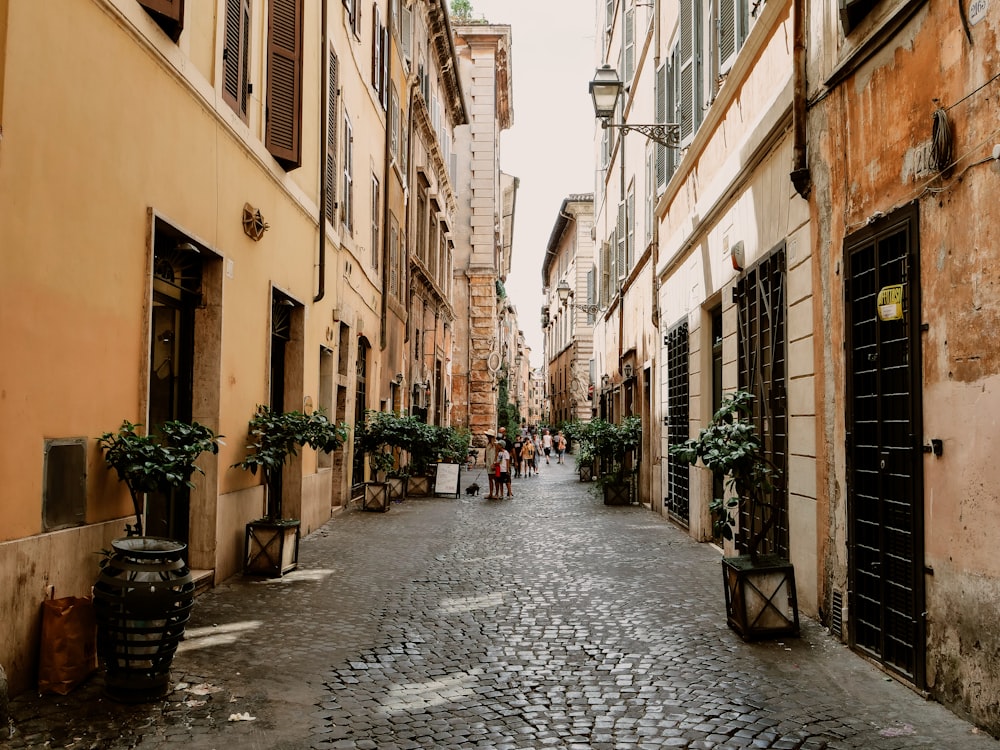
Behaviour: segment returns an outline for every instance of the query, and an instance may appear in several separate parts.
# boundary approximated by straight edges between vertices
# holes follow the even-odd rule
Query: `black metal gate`
[[[851,644],[922,688],[924,681],[922,454],[921,443],[921,365],[919,331],[920,313],[916,207],[904,209],[846,240],[846,278],[847,391],[849,606]]]
[[[668,391],[667,435],[668,445],[681,444],[690,437],[689,404],[689,352],[688,325],[686,321],[676,325],[666,334]],[[689,468],[687,464],[668,454],[667,494],[665,498],[665,506],[670,517],[687,527],[690,521]]]
[[[754,422],[768,458],[780,469],[782,478],[787,476],[788,445],[786,371],[786,346],[785,247],[783,243],[740,278],[735,290],[739,325],[739,388],[753,393]],[[781,478],[774,489],[776,521],[762,541],[760,552],[777,554],[787,559],[789,555],[789,538],[786,484]],[[742,511],[739,521],[740,529],[760,528],[762,518],[749,518],[748,511]],[[747,538],[741,533],[739,539]]]

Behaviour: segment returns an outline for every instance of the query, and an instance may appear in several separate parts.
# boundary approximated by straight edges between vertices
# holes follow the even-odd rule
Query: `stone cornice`
[[[468,123],[468,116],[460,82],[458,76],[458,62],[448,16],[447,0],[431,0],[428,6],[429,43],[435,54],[442,78],[442,84],[447,96],[447,103],[453,124],[456,126]]]

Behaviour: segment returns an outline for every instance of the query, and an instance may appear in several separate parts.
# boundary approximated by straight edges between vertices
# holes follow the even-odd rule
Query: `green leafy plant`
[[[450,463],[464,463],[467,459],[471,442],[471,432],[466,428],[457,428],[449,426],[435,428],[436,434],[437,460]]]
[[[218,453],[222,437],[207,427],[196,422],[169,421],[162,423],[154,433],[142,435],[138,431],[143,425],[124,420],[116,432],[105,432],[97,439],[108,467],[115,470],[120,481],[126,484],[132,500],[137,521],[135,527],[126,527],[129,534],[143,535],[142,514],[145,495],[150,492],[163,491],[182,486],[194,487],[191,477],[195,471],[204,472],[194,463],[203,452]]]
[[[669,454],[690,465],[700,463],[710,470],[726,475],[724,486],[731,495],[727,498],[715,498],[711,506],[715,519],[715,532],[732,541],[736,537],[737,519],[742,509],[750,519],[759,519],[751,528],[740,528],[741,543],[753,562],[757,560],[762,542],[777,520],[778,507],[775,501],[775,492],[782,480],[782,472],[765,454],[764,447],[753,421],[753,395],[745,391],[737,391],[725,399],[708,426],[701,431],[698,437],[670,447]]]
[[[571,423],[565,428],[570,439],[578,443],[577,464],[592,463],[596,458],[600,463],[601,475],[598,479],[599,487],[609,483],[620,484],[635,471],[635,467],[629,465],[629,455],[641,445],[642,428],[640,416],[628,416],[619,423],[613,423],[599,417],[586,423],[580,422]]]
[[[419,448],[430,440],[425,433],[427,425],[415,417],[388,411],[367,410],[363,424],[356,429],[354,440],[355,450],[360,451],[366,456],[373,475],[391,472],[397,463],[396,449],[410,450],[414,445]]]
[[[258,405],[248,427],[247,455],[232,467],[244,469],[255,475],[259,469],[262,473],[268,493],[266,518],[274,520],[281,518],[281,497],[270,497],[270,489],[274,480],[278,476],[289,457],[297,455],[299,449],[306,445],[316,450],[329,453],[340,448],[349,436],[349,429],[345,423],[335,424],[319,409],[307,415],[298,411],[278,413],[265,405]]]

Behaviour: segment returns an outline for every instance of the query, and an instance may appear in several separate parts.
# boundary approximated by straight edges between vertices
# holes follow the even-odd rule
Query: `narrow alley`
[[[22,696],[11,704],[16,733],[4,747],[97,748],[379,749],[402,748],[776,748],[954,749],[999,748],[1000,743],[876,670],[808,619],[798,640],[744,644],[726,625],[718,553],[642,507],[604,507],[594,485],[579,483],[571,457],[565,465],[543,463],[540,475],[514,480],[514,498],[497,501],[480,496],[407,500],[380,514],[349,508],[301,543],[300,568],[281,580],[232,579],[198,598],[185,641],[172,669],[172,693],[162,702],[128,707],[102,698],[99,676],[65,698]],[[462,489],[476,479],[485,488],[481,472],[462,475]]]

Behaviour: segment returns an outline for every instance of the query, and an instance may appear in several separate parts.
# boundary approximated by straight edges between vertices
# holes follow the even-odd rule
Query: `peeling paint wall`
[[[919,264],[923,434],[914,436],[915,450],[935,439],[942,440],[943,455],[922,454],[924,487],[917,506],[922,508],[926,609],[926,689],[945,706],[1000,735],[1000,671],[1000,559],[995,552],[1000,530],[996,488],[1000,482],[996,437],[1000,398],[1000,236],[995,197],[1000,184],[1000,171],[991,151],[1000,140],[996,115],[1000,92],[999,9],[992,9],[966,33],[956,4],[884,2],[846,36],[830,3],[812,3],[809,15],[809,161],[813,179],[815,282],[819,300],[817,324],[831,334],[816,346],[821,358],[818,483],[828,502],[821,519],[821,605],[827,609],[833,591],[847,592],[849,535],[846,489],[844,242],[852,233],[912,202],[919,208]],[[939,108],[946,117],[951,146],[952,161],[943,171],[934,163],[934,112]]]

